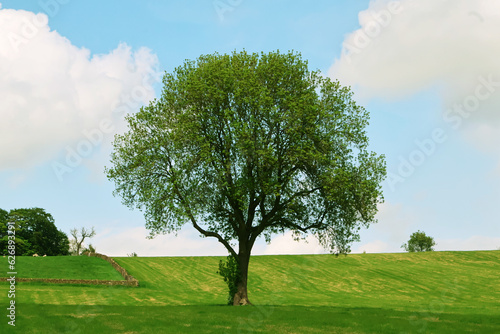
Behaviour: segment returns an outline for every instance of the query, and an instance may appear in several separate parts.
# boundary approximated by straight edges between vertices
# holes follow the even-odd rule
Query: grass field
[[[99,258],[82,256],[78,257],[72,256],[56,256],[52,257],[16,257],[16,269],[18,273],[17,277],[24,278],[42,278],[65,279],[85,279],[89,280],[93,279],[106,280],[123,280],[123,277],[105,260]],[[9,271],[7,267],[7,261],[2,261],[0,268],[0,275]]]
[[[483,252],[440,252],[405,254],[364,254],[336,257],[328,255],[294,256],[254,256],[250,264],[249,297],[256,306],[242,307],[225,306],[226,288],[220,276],[216,274],[219,257],[163,258],[114,258],[117,262],[140,281],[140,288],[96,286],[46,285],[18,283],[16,293],[16,328],[8,328],[6,316],[0,325],[0,332],[39,333],[296,333],[500,333],[500,251]],[[0,303],[8,307],[7,282],[0,285]]]

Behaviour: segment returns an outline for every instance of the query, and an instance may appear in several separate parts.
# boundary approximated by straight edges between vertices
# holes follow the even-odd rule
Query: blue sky
[[[369,132],[372,150],[386,155],[389,175],[383,186],[385,201],[379,208],[378,223],[363,231],[361,241],[352,246],[354,252],[398,252],[411,233],[421,229],[437,240],[437,250],[496,249],[500,247],[500,62],[500,6],[495,0],[389,1],[259,1],[237,0],[177,1],[78,1],[72,0],[0,1],[0,192],[0,207],[7,210],[28,207],[42,207],[53,215],[59,228],[67,233],[72,227],[96,227],[97,235],[89,241],[101,252],[110,255],[125,255],[132,252],[145,256],[224,255],[227,251],[214,239],[202,239],[188,226],[176,236],[170,235],[148,239],[141,212],[129,210],[112,195],[113,185],[104,178],[103,169],[108,164],[113,134],[125,131],[123,114],[135,111],[159,94],[161,74],[203,54],[246,49],[250,52],[296,50],[309,62],[309,66],[353,88],[356,100],[371,113]],[[326,252],[312,239],[298,243],[286,234],[276,236],[269,246],[262,241],[255,246],[254,254],[319,253]]]

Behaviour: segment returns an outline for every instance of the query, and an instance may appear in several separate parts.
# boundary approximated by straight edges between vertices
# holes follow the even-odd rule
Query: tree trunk
[[[248,298],[247,288],[248,272],[249,263],[250,257],[250,252],[245,252],[239,254],[238,257],[240,273],[240,279],[237,287],[237,291],[234,296],[233,305],[252,305]]]

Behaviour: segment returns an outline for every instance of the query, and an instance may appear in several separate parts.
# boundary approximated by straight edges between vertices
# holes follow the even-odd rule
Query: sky
[[[370,112],[370,124],[367,129],[371,150],[386,156],[388,176],[382,185],[385,202],[379,205],[378,222],[361,231],[361,240],[351,245],[354,253],[402,252],[401,245],[419,229],[437,240],[436,250],[492,250],[500,247],[500,2],[493,0],[403,0],[399,1],[297,0],[202,0],[88,1],[66,0],[0,1],[0,209],[39,207],[52,214],[59,229],[67,233],[74,227],[95,227],[97,234],[89,241],[98,252],[113,256],[125,256],[133,252],[141,256],[176,256],[227,255],[225,248],[213,238],[202,238],[188,225],[176,235],[162,235],[149,240],[142,212],[129,210],[113,193],[114,185],[104,176],[104,166],[110,166],[109,157],[114,134],[126,132],[125,115],[134,113],[160,94],[162,76],[189,59],[216,52],[222,54],[245,49],[249,52],[297,51],[308,61],[309,67],[353,89],[355,100]],[[306,254],[327,253],[313,237],[295,243],[290,233],[276,235],[269,245],[259,239],[252,254]]]

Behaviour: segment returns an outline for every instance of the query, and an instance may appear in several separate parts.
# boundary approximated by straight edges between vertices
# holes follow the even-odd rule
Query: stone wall
[[[95,257],[97,257],[105,260],[111,264],[115,270],[117,270],[122,276],[126,281],[137,282],[137,287],[139,282],[122,267],[115,261],[111,258],[103,254],[97,253],[90,253],[86,252],[88,253],[84,253],[84,255]]]
[[[76,284],[95,285],[99,285],[122,286],[127,286],[138,287],[138,282],[136,279],[135,281],[129,280],[130,281],[122,280],[119,281],[115,280],[89,280],[67,279],[55,279],[33,278],[22,278],[16,277],[15,280],[17,282],[38,282],[58,284]],[[9,278],[1,277],[0,281],[7,281]]]

